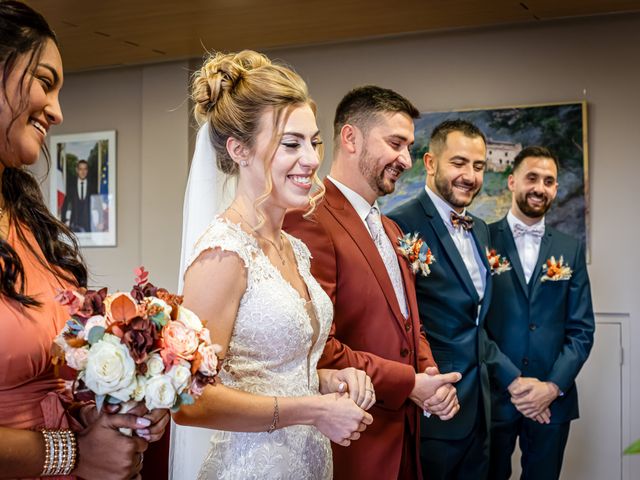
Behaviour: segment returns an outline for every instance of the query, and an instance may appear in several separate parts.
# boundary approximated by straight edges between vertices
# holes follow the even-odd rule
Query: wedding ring
[[[138,466],[142,466],[144,458],[144,454],[145,453],[141,452],[139,454]]]

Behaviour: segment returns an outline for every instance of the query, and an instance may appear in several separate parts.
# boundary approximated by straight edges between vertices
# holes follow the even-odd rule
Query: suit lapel
[[[506,217],[504,217],[499,224],[499,230],[501,237],[502,243],[505,249],[504,254],[510,262],[517,278],[519,284],[523,291],[524,295],[528,298],[529,294],[529,287],[525,280],[523,269],[514,239]]]
[[[477,292],[472,280],[461,256],[447,228],[433,203],[426,192],[423,189],[419,195],[420,202],[428,218],[431,225],[443,247],[442,250],[449,259],[468,292],[477,303],[479,299]]]
[[[529,288],[530,286],[530,296],[533,296],[534,291],[538,287],[540,283],[540,279],[542,272],[542,267],[543,265],[549,257],[550,252],[552,243],[552,233],[547,228],[541,242],[538,259],[536,266],[531,278]]]
[[[491,297],[491,290],[492,286],[491,275],[491,268],[486,257],[486,248],[488,248],[489,239],[484,236],[485,238],[480,239],[478,234],[479,230],[474,228],[471,231],[474,242],[483,266],[485,269],[485,287],[483,297],[481,304],[481,311],[479,315],[480,320],[484,317],[484,313]]]
[[[331,181],[325,180],[326,191],[325,198],[328,209],[337,221],[351,237],[367,261],[389,305],[400,324],[404,329],[404,317],[401,312],[391,280],[380,254],[364,224],[351,204]],[[384,230],[389,234],[386,225]],[[393,239],[391,239],[393,245],[395,246]]]
[[[398,250],[399,235],[396,230],[398,227],[394,227],[392,220],[383,215],[381,218],[386,233],[394,248],[404,284],[405,295],[407,303],[407,308],[410,315],[415,315],[418,313],[411,310],[411,305],[416,305],[417,299],[414,288],[406,288],[415,282],[415,277],[409,266],[408,261]],[[399,318],[404,320],[404,316],[400,316]],[[398,305],[398,313],[400,313],[400,309]]]

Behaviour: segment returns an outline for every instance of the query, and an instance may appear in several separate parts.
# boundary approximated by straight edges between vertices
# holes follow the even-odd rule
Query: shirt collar
[[[346,198],[353,207],[360,218],[366,223],[366,219],[372,207],[370,203],[359,194],[340,182],[330,176],[325,177],[332,182]],[[376,199],[373,205],[379,209]]]
[[[434,204],[445,225],[451,229],[454,229],[451,221],[451,212],[458,214],[447,202],[425,185],[426,192]],[[461,214],[462,215],[466,215],[466,207]]]
[[[527,228],[538,226],[545,227],[545,216],[539,221],[531,225],[527,225],[515,216],[510,209],[507,215],[507,221],[512,232],[514,231],[515,225],[519,224],[524,227]]]

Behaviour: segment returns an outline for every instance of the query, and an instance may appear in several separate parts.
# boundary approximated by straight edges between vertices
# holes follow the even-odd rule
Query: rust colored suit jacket
[[[422,412],[408,397],[414,386],[416,372],[422,372],[426,367],[435,365],[429,345],[420,327],[413,275],[405,258],[398,255],[410,314],[408,320],[403,317],[390,279],[382,259],[366,227],[349,202],[331,181],[325,180],[326,196],[309,219],[304,219],[300,210],[289,212],[285,219],[284,230],[304,241],[312,253],[312,272],[334,303],[334,319],[326,346],[318,368],[343,368],[351,366],[365,371],[372,378],[378,403],[369,411],[375,419],[359,439],[346,448],[333,444],[334,479],[397,479],[400,474],[403,442],[407,437],[414,444],[416,465],[412,469],[419,474],[420,468],[418,459],[419,419]],[[382,215],[383,227],[395,247],[401,231],[392,220]]]

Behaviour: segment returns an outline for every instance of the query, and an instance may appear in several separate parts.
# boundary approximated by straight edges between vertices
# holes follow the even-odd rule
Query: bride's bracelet
[[[39,476],[46,476],[69,475],[75,467],[77,458],[77,440],[74,432],[68,429],[54,430],[46,429],[42,429],[41,432],[43,436],[45,448],[45,460],[42,472]]]
[[[274,396],[274,406],[273,417],[272,422],[267,432],[267,433],[271,434],[277,427],[279,420],[279,408],[278,401],[277,397]]]

